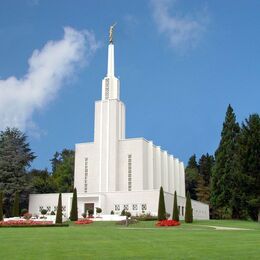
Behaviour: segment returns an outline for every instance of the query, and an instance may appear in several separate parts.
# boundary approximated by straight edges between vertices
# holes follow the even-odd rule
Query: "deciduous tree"
[[[28,181],[30,184],[30,192],[33,193],[53,193],[57,191],[56,185],[54,183],[53,178],[47,169],[41,170],[36,169],[32,169],[27,175]]]
[[[51,161],[53,170],[52,176],[58,192],[72,192],[74,188],[74,166],[75,154],[74,150],[65,149],[60,153],[55,152],[54,157]]]

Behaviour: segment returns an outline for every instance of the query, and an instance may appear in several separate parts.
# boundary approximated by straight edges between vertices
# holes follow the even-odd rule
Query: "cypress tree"
[[[165,206],[164,195],[163,188],[161,185],[160,190],[159,198],[158,213],[158,219],[159,221],[167,219],[166,218],[166,211]]]
[[[56,216],[56,224],[58,223],[62,223],[62,199],[61,195],[62,196],[60,192],[58,200],[58,204]]]
[[[1,190],[0,195],[0,221],[4,220],[3,219],[3,193]]]
[[[191,202],[190,194],[191,193],[187,192],[186,200],[185,213],[185,222],[188,223],[192,223],[193,221],[193,212]]]
[[[19,197],[19,193],[17,192],[15,192],[14,202],[13,206],[13,210],[12,213],[13,217],[19,217],[19,200],[20,202]]]
[[[74,188],[72,201],[72,205],[70,215],[70,220],[73,221],[77,221],[78,219],[77,201],[77,192],[76,188]]]
[[[175,190],[174,195],[173,210],[173,212],[172,219],[176,221],[179,221],[179,214],[177,202],[177,194]]]

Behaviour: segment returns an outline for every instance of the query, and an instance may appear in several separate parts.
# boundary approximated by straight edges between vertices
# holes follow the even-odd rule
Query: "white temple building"
[[[89,209],[102,208],[103,214],[109,214],[113,210],[115,214],[120,214],[123,209],[129,211],[134,215],[145,213],[150,213],[156,216],[158,210],[159,190],[162,185],[164,190],[166,209],[167,213],[172,213],[173,201],[173,194],[176,190],[178,197],[178,202],[180,213],[180,218],[184,218],[185,202],[185,183],[184,164],[177,158],[163,150],[152,142],[142,138],[133,138],[127,139],[125,135],[125,125],[126,121],[125,112],[125,105],[120,99],[120,80],[115,76],[114,53],[114,45],[111,35],[108,50],[108,55],[107,74],[102,81],[102,99],[95,102],[95,115],[94,138],[94,142],[76,144],[75,151],[75,160],[74,185],[77,189],[78,197],[78,213],[79,217]],[[58,194],[30,194],[29,207],[29,212],[39,214],[40,210],[44,208],[50,211],[55,211],[57,207]],[[194,219],[209,219],[209,209],[208,205],[192,200]],[[72,199],[72,193],[63,193],[62,197],[63,211],[64,215],[69,216]]]

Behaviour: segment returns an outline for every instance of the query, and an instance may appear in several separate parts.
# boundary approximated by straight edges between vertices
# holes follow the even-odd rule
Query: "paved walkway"
[[[244,228],[230,227],[214,226],[208,225],[195,225],[193,226],[207,227],[214,228],[216,230],[227,230],[233,231],[235,230],[240,231],[244,231],[255,230],[253,229]],[[150,228],[128,227],[127,227],[118,228],[118,229],[129,230],[161,230],[161,228],[159,227]],[[190,229],[193,230],[204,230],[206,229],[195,228]],[[174,230],[169,227],[166,229],[163,230]],[[180,227],[179,227],[178,229],[183,229]],[[185,228],[184,230],[186,230]],[[188,228],[187,230],[189,230]]]
[[[241,228],[229,227],[215,226],[210,226],[206,225],[204,226],[215,228],[217,230],[252,230],[254,229]],[[199,225],[202,226],[204,225]]]

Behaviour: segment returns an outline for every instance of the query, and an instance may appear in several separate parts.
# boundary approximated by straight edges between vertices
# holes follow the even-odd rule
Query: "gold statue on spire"
[[[110,25],[109,34],[109,44],[113,44],[113,31],[116,24],[115,22],[111,27]]]

